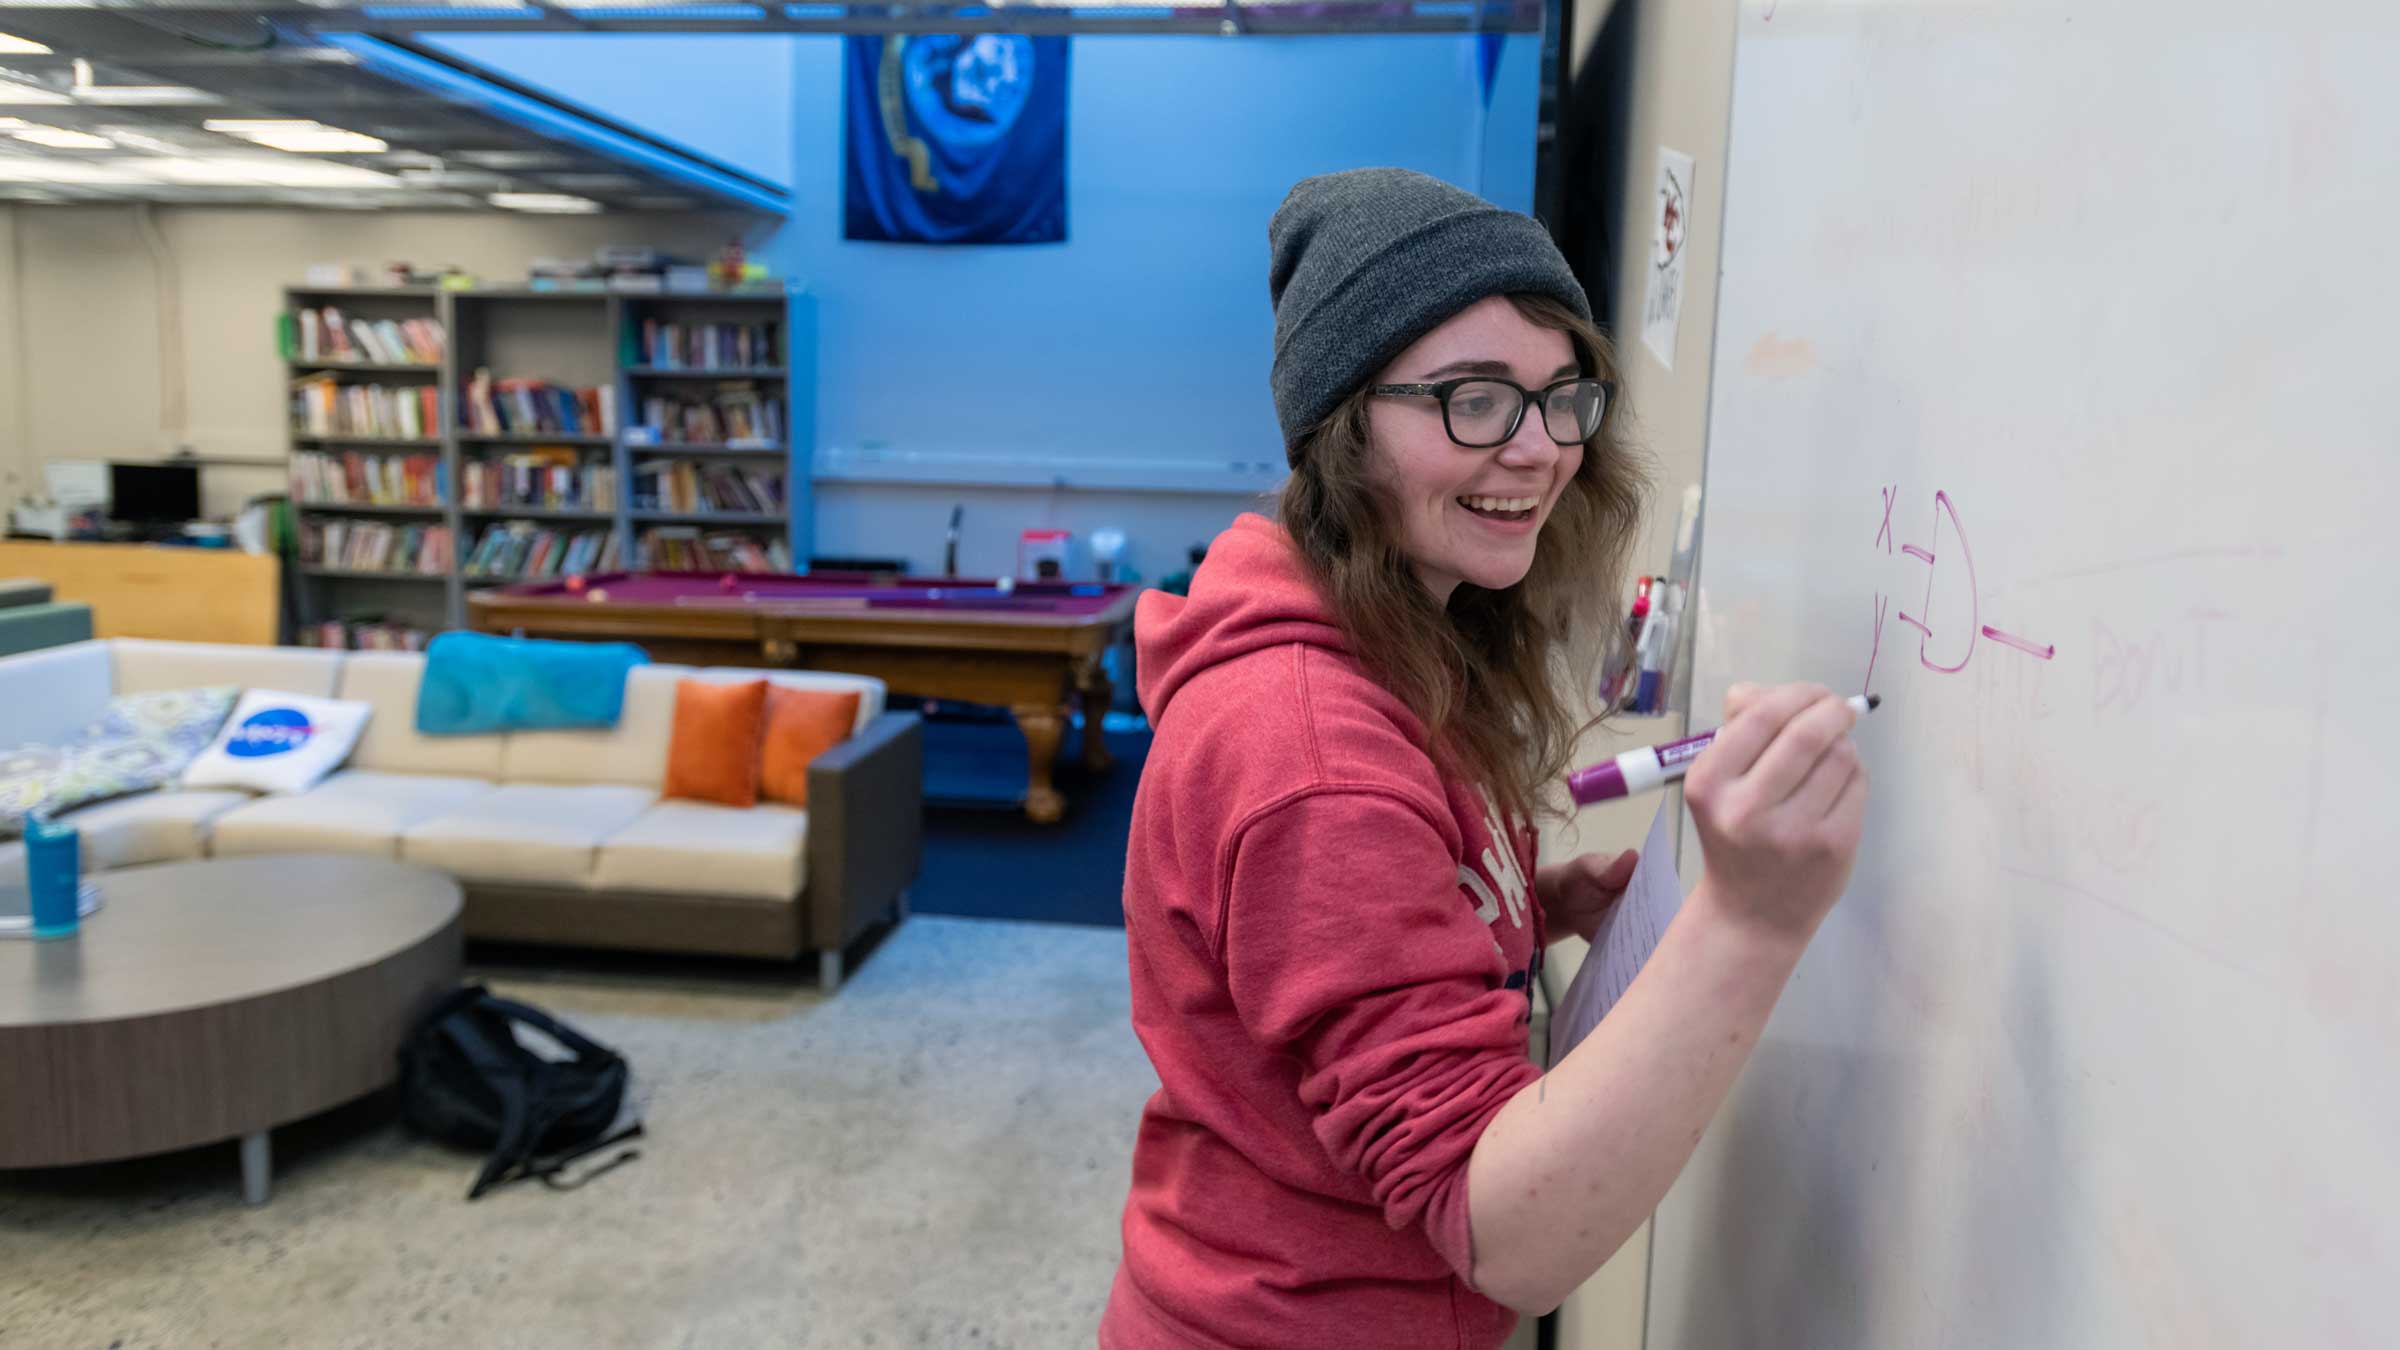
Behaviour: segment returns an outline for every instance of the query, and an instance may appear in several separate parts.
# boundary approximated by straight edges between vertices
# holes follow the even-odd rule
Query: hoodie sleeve
[[[1504,961],[1489,931],[1460,889],[1456,864],[1440,832],[1408,800],[1369,789],[1335,788],[1277,804],[1237,833],[1227,879],[1221,953],[1235,1010],[1253,1039],[1298,1061],[1302,1102],[1315,1116],[1314,1132],[1337,1165],[1364,1180],[1393,1229],[1421,1223],[1431,1243],[1463,1280],[1473,1281],[1466,1164],[1483,1129],[1515,1093],[1540,1075],[1527,1054],[1523,992],[1504,988]]]

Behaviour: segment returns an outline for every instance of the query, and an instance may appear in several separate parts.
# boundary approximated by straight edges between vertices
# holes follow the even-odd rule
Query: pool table
[[[646,572],[594,574],[476,591],[468,599],[471,627],[478,631],[549,638],[633,641],[658,660],[679,663],[803,668],[879,677],[893,692],[1005,706],[1011,710],[1028,743],[1029,777],[1024,809],[1035,822],[1053,823],[1063,815],[1064,799],[1054,785],[1052,766],[1065,734],[1068,699],[1079,697],[1085,711],[1084,758],[1095,771],[1109,765],[1100,723],[1112,696],[1101,653],[1131,622],[1137,588],[1133,586],[850,573],[776,574]]]

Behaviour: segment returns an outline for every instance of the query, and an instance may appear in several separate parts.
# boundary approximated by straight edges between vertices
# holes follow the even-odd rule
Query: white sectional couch
[[[919,857],[921,750],[917,717],[886,712],[881,682],[852,675],[648,665],[629,672],[620,724],[605,731],[537,731],[431,738],[413,730],[423,656],[105,639],[0,659],[0,745],[60,741],[101,712],[113,694],[223,684],[365,701],[375,710],[346,765],[305,793],[260,797],[237,791],[168,789],[89,806],[62,817],[81,828],[88,867],[109,868],[199,857],[307,852],[357,853],[439,867],[462,881],[471,938],[787,958],[815,950],[828,989],[840,982],[843,950],[875,923],[898,918]],[[745,809],[661,797],[678,680],[760,678],[784,684],[860,692],[856,733],[810,765],[809,809],[766,803]],[[0,863],[21,868],[21,844],[8,844]]]

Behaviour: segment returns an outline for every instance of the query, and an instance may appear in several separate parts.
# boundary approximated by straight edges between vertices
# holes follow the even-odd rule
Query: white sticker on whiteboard
[[[1692,208],[1694,167],[1691,157],[1662,146],[1659,150],[1650,267],[1644,304],[1642,330],[1644,343],[1668,369],[1672,369],[1684,287],[1687,228]]]

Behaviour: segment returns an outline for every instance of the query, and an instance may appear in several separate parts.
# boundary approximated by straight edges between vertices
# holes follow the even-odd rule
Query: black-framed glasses
[[[1528,404],[1539,401],[1545,430],[1558,445],[1583,444],[1599,431],[1614,385],[1590,376],[1560,380],[1536,392],[1502,377],[1471,376],[1430,383],[1371,385],[1370,392],[1376,395],[1430,397],[1440,400],[1447,434],[1457,444],[1466,448],[1493,448],[1504,444],[1516,434]]]

